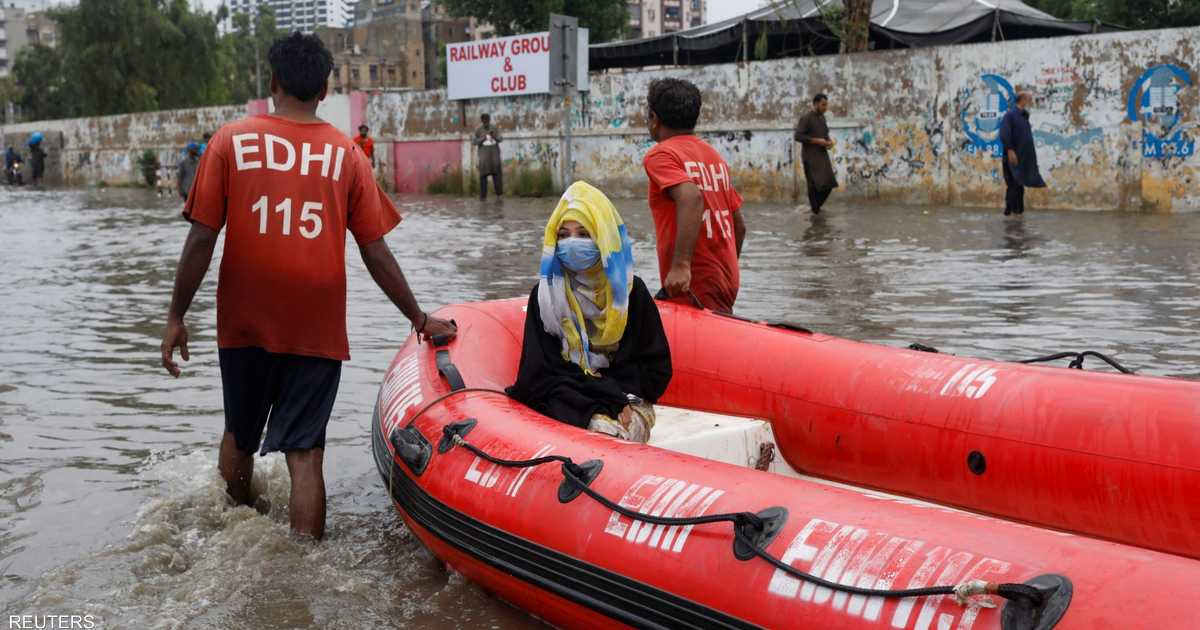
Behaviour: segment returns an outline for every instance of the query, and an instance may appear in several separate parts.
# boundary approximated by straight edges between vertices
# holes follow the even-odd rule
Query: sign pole
[[[578,18],[551,13],[550,19],[552,91],[562,94],[565,107],[565,119],[563,123],[563,139],[561,176],[562,186],[564,190],[571,184],[573,178],[572,135],[573,118],[572,109],[578,85]]]

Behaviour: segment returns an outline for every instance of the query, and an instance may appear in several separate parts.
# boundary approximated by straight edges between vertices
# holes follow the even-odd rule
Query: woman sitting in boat
[[[636,442],[647,442],[654,423],[653,405],[667,388],[672,372],[669,347],[656,304],[643,281],[634,275],[631,243],[619,213],[603,193],[585,182],[577,181],[564,193],[545,228],[539,280],[528,300],[523,346],[516,383],[507,390],[510,396],[545,415],[573,425]]]

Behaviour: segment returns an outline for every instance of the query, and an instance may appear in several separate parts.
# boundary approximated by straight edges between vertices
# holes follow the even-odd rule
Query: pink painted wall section
[[[422,141],[418,142],[394,142],[393,147],[395,192],[424,193],[430,183],[443,177],[448,173],[458,174],[461,170],[461,141]]]
[[[247,101],[246,112],[247,116],[253,116],[270,113],[270,103],[269,99],[254,99]]]
[[[350,114],[351,130],[352,134],[357,134],[358,127],[363,124],[366,119],[366,112],[369,96],[367,92],[358,91],[350,92]]]

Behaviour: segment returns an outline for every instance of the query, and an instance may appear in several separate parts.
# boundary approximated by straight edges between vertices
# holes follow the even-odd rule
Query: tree
[[[1028,4],[1061,19],[1095,21],[1136,29],[1171,28],[1200,25],[1200,3],[1195,0],[1027,0]]]
[[[438,0],[452,16],[461,18],[472,17],[495,26],[498,35],[505,36],[522,33],[546,31],[549,24],[549,14],[555,13],[578,17],[580,27],[588,28],[591,42],[604,42],[622,36],[628,20],[627,0]]]
[[[37,120],[60,118],[79,115],[78,96],[72,86],[68,85],[64,78],[62,58],[58,51],[41,44],[33,44],[22,49],[18,54],[13,67],[13,75],[19,94],[14,101],[20,105],[24,119]]]
[[[160,109],[204,106],[227,102],[229,96],[219,70],[216,16],[209,12],[192,10],[187,0],[80,0],[78,5],[57,10],[52,14],[60,29],[58,53],[61,57],[61,75],[66,87],[76,93],[78,106],[82,115],[100,115]]]
[[[242,12],[234,13],[231,18],[232,29],[221,40],[221,50],[223,74],[232,102],[242,102],[269,94],[270,69],[267,60],[267,54],[273,41],[284,34],[277,27],[275,15],[269,6],[263,4],[253,16]],[[256,49],[258,71],[256,88]]]
[[[850,53],[867,51],[869,47],[869,34],[871,11],[873,4],[872,0],[844,0],[845,8],[845,14],[844,35],[842,41],[842,52]]]

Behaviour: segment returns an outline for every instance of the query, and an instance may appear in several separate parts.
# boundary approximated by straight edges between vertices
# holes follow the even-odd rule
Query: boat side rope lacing
[[[1061,352],[1045,356],[1019,361],[1017,362],[1026,364],[1048,362],[1055,361],[1066,358],[1073,358],[1068,368],[1082,369],[1085,358],[1089,356],[1095,357],[1100,359],[1118,371],[1124,374],[1133,374],[1134,371],[1125,367],[1114,359],[1102,353],[1088,350],[1080,352]]]
[[[800,570],[772,555],[753,541],[743,530],[749,529],[756,533],[764,531],[765,523],[759,515],[748,511],[712,514],[692,517],[665,517],[635,511],[609,499],[590,487],[585,470],[568,456],[549,455],[523,460],[512,460],[496,457],[466,440],[448,426],[443,426],[443,433],[457,446],[492,464],[512,468],[528,468],[556,462],[561,464],[561,472],[576,488],[604,507],[628,518],[656,525],[669,526],[701,525],[729,521],[733,526],[734,537],[757,556],[792,577],[837,591],[870,597],[897,598],[940,596],[952,595],[958,603],[965,606],[976,596],[993,594],[1010,600],[1021,599],[1036,607],[1043,603],[1044,595],[1035,587],[1018,583],[993,583],[980,580],[969,580],[953,586],[949,585],[904,589],[872,589],[837,583]],[[472,387],[449,392],[428,403],[412,417],[412,422],[435,405],[456,394],[474,392],[498,393],[507,397],[506,392],[488,388]],[[975,601],[976,606],[994,607],[994,603],[985,597]]]
[[[549,456],[526,460],[506,460],[494,457],[456,434],[452,434],[453,442],[488,462],[502,466],[524,467],[544,463],[536,460],[562,461],[562,474],[585,494],[606,508],[626,517],[655,525],[672,526],[699,525],[720,522],[732,522],[735,536],[756,555],[782,571],[796,578],[837,591],[871,597],[902,598],[953,595],[958,603],[966,606],[971,596],[993,594],[1009,599],[1024,598],[1036,607],[1042,602],[1043,594],[1032,586],[1015,583],[991,583],[979,580],[972,580],[953,586],[936,586],[896,590],[864,588],[830,581],[802,571],[779,559],[754,543],[743,531],[744,526],[760,532],[764,524],[758,515],[749,511],[713,514],[694,517],[667,517],[651,515],[626,508],[595,491],[583,479],[583,471],[567,456]],[[979,605],[986,607],[995,606],[989,600]]]
[[[1084,359],[1090,356],[1098,358],[1123,374],[1135,374],[1134,370],[1127,368],[1111,357],[1096,351],[1086,350],[1077,352],[1073,351],[1060,352],[1035,358],[1015,361],[1017,363],[1027,364],[1051,362],[1068,358],[1072,358],[1067,368],[1083,369]],[[939,349],[920,343],[911,343],[906,349],[922,352],[940,353]]]

